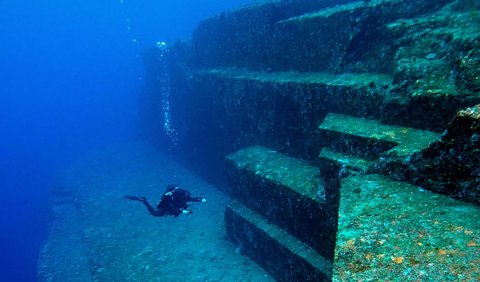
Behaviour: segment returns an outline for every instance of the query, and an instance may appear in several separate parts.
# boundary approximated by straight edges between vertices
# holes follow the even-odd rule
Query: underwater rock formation
[[[239,201],[226,209],[227,233],[243,247],[250,246],[245,252],[279,280],[316,277],[321,280],[364,279],[369,271],[378,271],[380,280],[406,271],[421,280],[425,272],[436,280],[436,273],[425,270],[424,262],[397,252],[395,246],[414,240],[412,236],[434,230],[430,246],[452,239],[451,224],[462,224],[466,242],[452,243],[458,252],[450,253],[440,243],[441,256],[448,254],[453,258],[440,271],[447,271],[453,279],[466,279],[459,269],[478,261],[478,223],[472,222],[479,207],[464,202],[480,204],[478,111],[480,102],[480,46],[479,1],[443,0],[287,1],[263,1],[259,4],[213,17],[200,24],[190,41],[175,43],[171,49],[170,73],[172,122],[178,133],[178,146],[171,152],[201,175],[233,195]],[[278,182],[283,171],[295,171],[297,161],[318,167],[320,182],[326,192],[328,225],[302,229],[290,222],[326,217],[305,201],[297,214],[288,212],[288,204],[305,200],[291,191],[295,186]],[[320,256],[328,262],[335,256],[332,275],[323,265],[311,270],[316,263],[300,256],[283,241],[300,240]],[[362,218],[379,221],[377,234],[385,234],[393,240],[383,247],[384,241],[350,241],[354,232],[368,232]],[[279,265],[292,265],[281,261],[266,263],[261,261],[269,247],[304,268],[298,273],[281,274]],[[444,216],[426,211],[418,217],[406,215],[421,206],[420,201],[431,201],[431,207],[446,205]],[[264,228],[285,228],[290,236],[267,236]],[[335,235],[337,248],[319,248],[322,242],[311,242],[315,232],[324,236],[323,243],[330,247]],[[147,92],[150,106],[159,102],[158,90],[151,86]],[[395,224],[408,227],[409,222],[423,222],[397,237]],[[471,217],[462,222],[453,219],[457,209],[464,211]],[[158,61],[158,53],[153,49],[145,56],[150,65]],[[261,239],[258,246],[248,241],[252,234]],[[145,118],[145,122],[159,126],[162,120]],[[356,251],[368,261],[359,263],[360,258],[347,253]],[[276,152],[272,162],[264,163],[271,152]],[[430,216],[437,218],[435,222],[418,220]],[[154,141],[160,140],[159,131],[153,131]],[[376,249],[386,248],[384,254],[373,254]],[[249,159],[247,169],[238,160]],[[253,148],[262,148],[260,153],[250,154]],[[480,273],[479,267],[471,269],[474,276]],[[391,195],[379,193],[383,186]],[[371,208],[361,203],[372,200]],[[462,255],[467,255],[470,261],[462,261]],[[299,183],[305,180],[299,172]],[[288,222],[278,220],[281,214]],[[437,252],[425,248],[428,254]],[[325,204],[315,197],[319,205]],[[259,197],[248,198],[253,193]]]
[[[39,258],[39,281],[46,281],[295,281],[395,281],[399,279],[421,281],[478,281],[480,270],[480,37],[479,0],[374,0],[369,1],[335,0],[270,0],[216,16],[201,23],[189,41],[175,43],[169,50],[163,45],[145,52],[146,86],[139,99],[143,129],[152,141],[184,163],[193,171],[235,197],[233,201],[149,146],[120,146],[82,161],[62,178],[51,197],[55,219]],[[134,191],[142,195],[154,195],[177,176],[212,203],[195,212],[187,224],[177,218],[153,219],[137,206],[119,202],[119,196]]]
[[[264,145],[308,161],[314,161],[324,146],[326,136],[320,133],[317,127],[329,113],[376,119],[382,123],[403,128],[422,129],[435,132],[443,132],[458,110],[480,103],[479,80],[480,58],[480,30],[477,1],[347,1],[340,3],[333,1],[265,1],[258,5],[222,14],[205,21],[197,28],[191,41],[176,43],[171,49],[168,67],[171,77],[171,122],[178,132],[177,155],[215,183],[222,184],[224,172],[223,158],[230,152],[255,144]],[[146,55],[148,86],[143,96],[145,124],[155,129],[150,134],[156,142],[169,140],[161,135],[163,120],[159,85],[155,75],[159,70],[158,65],[167,61],[157,50],[150,50]],[[428,179],[428,174],[415,176]],[[430,189],[425,179],[424,187]]]
[[[407,180],[439,193],[450,195],[455,198],[474,203],[480,204],[480,104],[476,106],[459,111],[450,123],[445,131],[440,138],[421,151],[399,162],[395,162],[391,160],[385,160],[385,163],[380,165],[383,172],[397,179]]]

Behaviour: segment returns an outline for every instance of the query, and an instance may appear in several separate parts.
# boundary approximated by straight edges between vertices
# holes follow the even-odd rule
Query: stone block
[[[319,162],[332,162],[339,167],[338,175],[341,177],[345,177],[349,175],[356,174],[365,174],[374,162],[370,161],[351,155],[339,152],[334,151],[328,148],[323,148],[320,153],[319,158]],[[324,164],[319,166],[324,167]]]
[[[203,21],[193,33],[192,44],[195,51],[194,62],[197,67],[223,67],[227,66],[246,67],[253,69],[266,69],[272,67],[268,59],[276,49],[271,43],[273,31],[273,26],[276,22],[301,14],[344,3],[352,2],[352,0],[288,0],[284,1],[265,1],[233,11],[221,14]]]
[[[327,191],[320,176],[320,172],[317,167],[311,166],[302,161],[283,155],[271,149],[259,146],[252,146],[226,156],[230,182],[227,189],[234,197],[266,218],[273,223],[276,224],[312,247],[323,256],[328,259],[333,258],[334,236],[336,229],[336,210],[327,204],[336,200],[331,198],[334,194]]]
[[[225,221],[227,233],[233,242],[236,244],[239,251],[245,254],[260,265],[278,281],[331,281],[331,276],[332,262],[318,254],[310,247],[289,234],[284,230],[269,222],[259,214],[241,204],[237,201],[234,201],[225,208]]]
[[[478,105],[458,112],[454,119],[450,122],[445,132],[434,142],[427,147],[419,151],[404,159],[387,159],[383,162],[377,163],[378,171],[390,175],[395,179],[404,180],[420,185],[426,189],[440,193],[449,195],[452,197],[466,201],[480,204],[480,172],[479,168],[480,162],[480,105]]]
[[[354,117],[341,114],[329,113],[319,126],[322,144],[326,147],[332,148],[340,152],[345,152],[356,155],[368,160],[373,160],[385,155],[392,156],[403,157],[418,151],[426,147],[440,135],[434,132],[405,127],[383,124],[378,120]]]

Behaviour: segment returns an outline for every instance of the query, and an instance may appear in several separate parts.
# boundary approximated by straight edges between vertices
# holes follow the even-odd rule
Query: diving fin
[[[130,200],[143,201],[141,200],[145,198],[141,197],[140,197],[128,195],[124,195],[123,197]]]

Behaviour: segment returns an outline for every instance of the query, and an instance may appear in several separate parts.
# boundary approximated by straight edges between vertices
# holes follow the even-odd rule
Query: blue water
[[[57,174],[74,159],[92,149],[134,138],[137,133],[137,96],[142,86],[143,65],[139,55],[144,49],[154,45],[158,41],[170,42],[176,39],[187,38],[200,20],[212,14],[250,2],[246,0],[196,0],[90,1],[58,0],[32,1],[2,0],[0,4],[0,207],[0,281],[35,281],[37,257],[42,242],[47,234],[49,221],[49,211],[47,190]]]

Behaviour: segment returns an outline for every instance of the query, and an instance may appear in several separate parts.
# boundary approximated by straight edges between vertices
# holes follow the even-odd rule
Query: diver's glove
[[[182,212],[183,214],[187,215],[192,213],[193,212],[187,209],[183,209]]]

